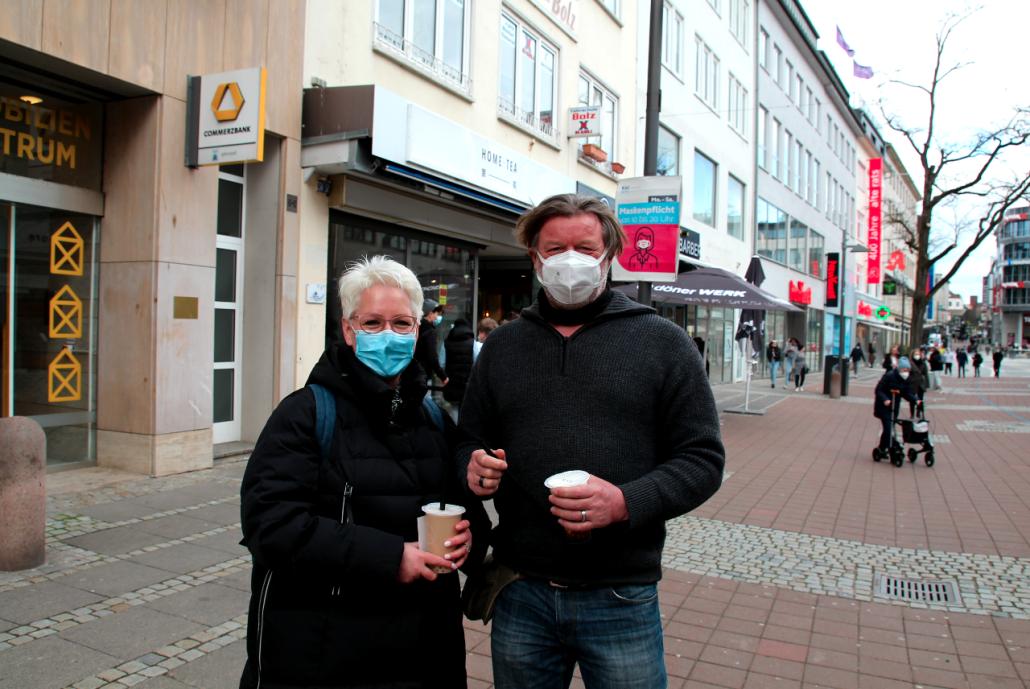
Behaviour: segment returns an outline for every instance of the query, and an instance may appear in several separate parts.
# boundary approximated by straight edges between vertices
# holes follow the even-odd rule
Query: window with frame
[[[669,2],[665,2],[663,6],[662,47],[662,64],[678,76],[682,76],[683,60],[683,16]]]
[[[717,164],[699,151],[695,150],[694,163],[694,179],[693,218],[714,228],[716,219],[716,194]]]
[[[616,136],[618,124],[618,98],[598,81],[585,72],[581,72],[578,79],[577,102],[580,105],[600,106],[599,126],[600,136],[580,139],[581,145],[591,143],[598,146],[608,154],[608,161],[602,165],[610,170],[610,164],[615,158],[617,141]]]
[[[728,19],[730,31],[740,44],[747,49],[748,45],[750,5],[750,0],[729,0],[729,14]]]
[[[790,60],[785,60],[786,67],[784,76],[785,82],[780,84],[782,90],[783,90],[788,94],[789,100],[793,103],[795,99],[795,93],[794,68]]]
[[[747,140],[748,136],[746,127],[748,110],[748,92],[741,82],[730,72],[728,79],[728,120],[730,127]]]
[[[768,111],[765,107],[760,105],[759,109],[757,127],[757,144],[758,166],[764,170],[768,170],[767,129],[769,125],[769,118]]]
[[[797,159],[793,157],[794,147],[793,138],[790,132],[785,129],[785,147],[782,152],[784,160],[784,173],[780,180],[790,188],[793,178]]]
[[[532,129],[551,139],[557,136],[554,118],[556,106],[557,72],[557,49],[521,24],[517,19],[506,13],[502,13],[499,46],[498,112],[500,116]]]
[[[794,84],[792,85],[790,97],[792,102],[797,106],[799,110],[802,108],[802,98],[804,90],[804,80],[799,70],[795,75]]]
[[[785,162],[785,130],[780,122],[774,118],[774,134],[773,147],[774,153],[771,167],[774,178],[782,181]]]
[[[814,116],[813,125],[816,127],[817,133],[821,135],[822,131],[822,108],[821,101],[817,98],[815,98],[814,101],[815,112]]]
[[[820,161],[813,156],[810,172],[809,191],[808,202],[818,210],[819,201],[818,197],[820,173]]]
[[[719,59],[711,49],[699,36],[695,36],[696,49],[695,70],[695,94],[713,109],[718,111],[718,97],[720,66]]]
[[[817,278],[823,278],[823,269],[824,239],[822,235],[814,230],[809,230],[808,255],[808,273]]]
[[[756,212],[756,228],[755,249],[757,254],[782,264],[786,264],[787,236],[787,216],[782,210],[767,201],[760,196],[757,201]]]
[[[775,65],[774,63],[775,72],[774,76],[777,84],[782,86],[782,82],[784,67],[784,59],[782,51],[778,45],[774,45],[774,49]]]
[[[619,17],[620,4],[619,0],[598,0],[599,4],[600,4],[613,16],[617,18]]]
[[[794,142],[794,147],[791,153],[791,160],[794,173],[790,181],[793,191],[799,194],[801,193],[801,182],[804,171],[802,170],[803,156],[803,144],[796,138]]]
[[[806,88],[806,96],[804,100],[806,106],[803,112],[810,123],[815,125],[816,121],[815,116],[815,99],[811,88]]]
[[[758,47],[757,47],[759,64],[768,74],[769,71],[769,34],[764,28],[760,28]]]
[[[657,167],[656,174],[662,176],[675,176],[679,174],[680,138],[664,127],[660,126],[658,132],[657,161]]]
[[[406,2],[402,0],[377,0],[374,45],[385,53],[415,67],[420,71],[467,94],[471,93],[471,83],[469,75],[469,43],[471,0],[456,0],[417,2]]]
[[[804,158],[800,158],[800,164],[799,187],[797,192],[803,199],[808,200],[808,186],[809,172],[811,165],[812,156],[810,151],[804,150]]]
[[[806,246],[808,231],[808,226],[793,217],[790,221],[790,228],[788,244],[788,266],[793,269],[803,272],[807,272],[805,263],[807,259]]]
[[[729,175],[727,189],[727,231],[729,235],[738,239],[743,239],[745,199],[745,185],[733,175]]]

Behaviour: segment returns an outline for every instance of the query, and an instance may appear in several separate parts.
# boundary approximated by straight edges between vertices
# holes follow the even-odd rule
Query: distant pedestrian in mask
[[[420,322],[418,336],[414,356],[415,361],[421,366],[426,377],[427,383],[431,385],[434,376],[440,380],[443,386],[447,385],[448,377],[439,359],[437,332],[436,328],[442,322],[444,308],[435,301],[430,299],[425,299],[423,306],[423,316]]]
[[[587,687],[662,689],[667,686],[661,616],[657,596],[666,521],[697,508],[720,487],[724,460],[718,416],[701,357],[683,329],[605,285],[610,262],[622,253],[623,231],[611,210],[594,197],[565,194],[548,198],[518,219],[515,238],[526,248],[542,287],[533,305],[522,310],[522,317],[493,331],[477,359],[462,406],[457,458],[469,491],[484,499],[495,497],[499,523],[491,538],[495,560],[522,576],[499,592],[492,620],[493,679],[497,689],[568,686],[578,663]],[[543,483],[550,475],[572,469],[585,471],[587,483],[548,490]]]

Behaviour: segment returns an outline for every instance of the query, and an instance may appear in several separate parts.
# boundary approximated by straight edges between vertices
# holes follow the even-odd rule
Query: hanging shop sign
[[[889,318],[891,314],[891,310],[886,306],[881,306],[876,309],[875,316],[879,321],[885,321]]]
[[[623,252],[612,265],[612,279],[622,281],[643,281],[672,282],[678,277],[680,226],[681,176],[650,176],[626,179],[620,182],[617,189],[616,214],[623,227],[624,239]]]
[[[811,287],[806,286],[804,282],[800,281],[789,281],[788,290],[789,301],[796,304],[809,305],[812,303],[812,291]]]
[[[906,261],[904,253],[900,250],[896,250],[891,253],[889,258],[885,267],[886,270],[891,271],[895,270],[902,271],[906,270]]]
[[[246,69],[201,76],[189,76],[188,83],[186,165],[190,167],[236,163],[259,162],[263,160],[267,72],[263,67]]]
[[[872,158],[869,162],[869,197],[868,220],[868,250],[867,284],[879,284],[881,280],[881,251],[882,229],[882,158]]]
[[[600,136],[600,105],[596,106],[586,106],[570,108],[567,129],[569,138],[576,138],[596,136]]]
[[[31,94],[24,88],[19,88],[0,82],[0,172],[95,190],[100,190],[102,179],[102,134],[103,130],[102,107],[97,104],[70,105],[54,103],[52,98]]]
[[[826,292],[825,305],[828,307],[836,307],[840,304],[839,297],[840,276],[839,265],[839,260],[840,254],[837,252],[831,252],[826,254],[827,258],[827,271]]]
[[[691,258],[697,259],[701,259],[701,249],[700,245],[701,241],[700,234],[694,231],[681,227],[680,229],[679,252]]]
[[[884,276],[882,292],[884,296],[892,296],[897,294],[897,284],[892,276]]]
[[[872,305],[860,300],[857,304],[857,315],[860,317],[873,318],[873,312]]]

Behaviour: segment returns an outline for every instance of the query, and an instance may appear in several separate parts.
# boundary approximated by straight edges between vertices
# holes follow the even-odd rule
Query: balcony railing
[[[421,72],[467,95],[471,95],[472,85],[469,75],[437,58],[432,54],[426,51],[380,24],[375,23],[375,43],[377,47],[412,66]]]
[[[498,97],[498,112],[503,118],[530,129],[539,134],[543,138],[553,143],[558,142],[559,130],[554,125],[550,115],[537,116],[535,113],[522,110],[509,100],[503,97]]]

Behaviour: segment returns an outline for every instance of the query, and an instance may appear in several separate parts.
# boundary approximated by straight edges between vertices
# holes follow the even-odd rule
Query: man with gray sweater
[[[622,250],[623,230],[609,208],[593,197],[564,194],[547,199],[519,219],[515,235],[528,252],[543,288],[521,318],[496,329],[483,346],[463,402],[458,460],[469,490],[481,498],[494,498],[499,520],[492,539],[495,558],[521,575],[498,596],[492,623],[492,652],[495,686],[502,689],[568,686],[578,662],[586,687],[661,689],[667,685],[657,593],[666,521],[697,508],[719,488],[725,459],[716,409],[699,352],[681,328],[606,286],[608,268]],[[543,484],[548,476],[570,469],[589,473],[587,484],[549,490]]]

